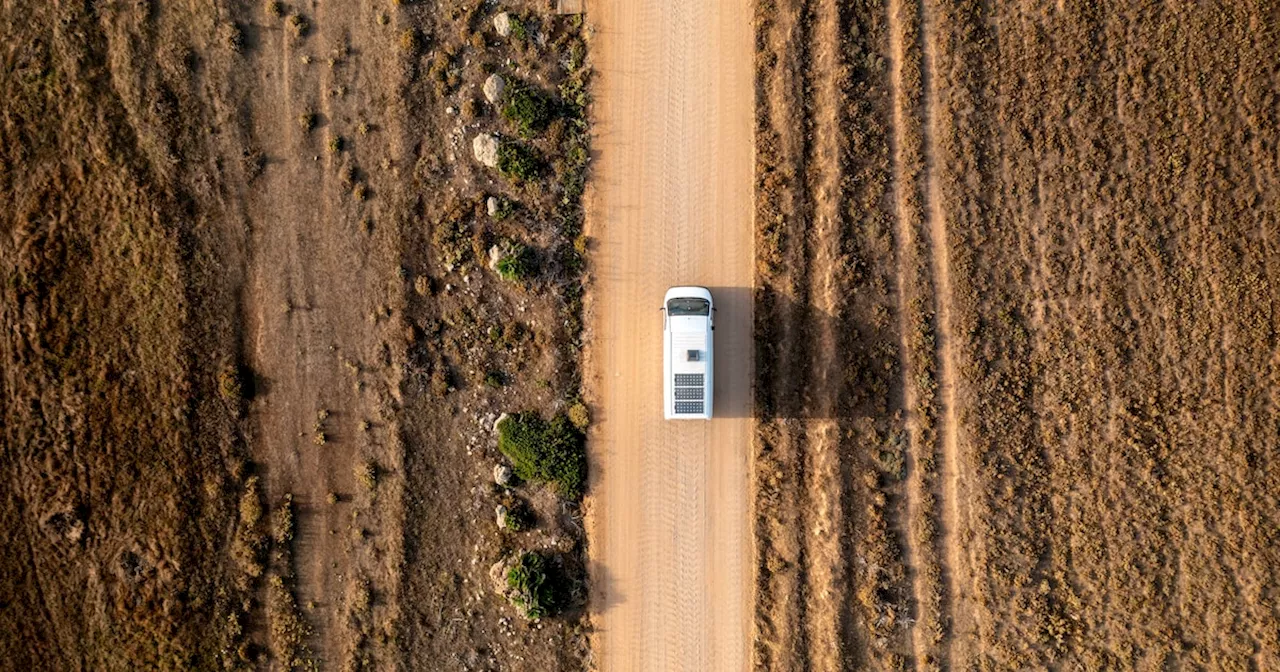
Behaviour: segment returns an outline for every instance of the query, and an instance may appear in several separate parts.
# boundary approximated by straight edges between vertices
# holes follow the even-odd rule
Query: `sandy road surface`
[[[746,0],[715,2],[597,0],[589,4],[597,70],[594,146],[598,154],[588,206],[590,234],[596,239],[592,373],[598,420],[592,439],[591,555],[598,658],[602,670],[733,670],[745,667],[751,594],[748,471],[751,430],[752,134],[753,102],[751,10]],[[717,302],[715,420],[711,422],[664,422],[661,410],[661,299],[666,288],[677,283],[710,286]]]

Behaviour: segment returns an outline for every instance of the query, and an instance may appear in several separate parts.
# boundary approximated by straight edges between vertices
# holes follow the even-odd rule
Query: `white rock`
[[[507,518],[509,513],[508,508],[500,504],[496,506],[495,511],[496,522],[499,529],[505,529],[507,525]]]
[[[513,470],[508,466],[504,464],[499,464],[495,466],[493,473],[495,483],[502,486],[508,486],[512,483],[514,475]]]
[[[487,198],[486,205],[487,212],[490,217],[494,216],[498,213],[499,203],[497,197],[491,196]]]
[[[512,23],[510,14],[507,12],[502,12],[494,16],[493,23],[495,31],[502,37],[508,37],[511,32]]]
[[[498,164],[498,150],[499,144],[498,139],[495,135],[488,133],[483,133],[476,136],[473,140],[473,153],[477,161],[488,167],[496,167]]]
[[[485,81],[482,87],[484,95],[488,102],[495,105],[500,101],[505,90],[506,83],[504,78],[496,73],[492,73]]]

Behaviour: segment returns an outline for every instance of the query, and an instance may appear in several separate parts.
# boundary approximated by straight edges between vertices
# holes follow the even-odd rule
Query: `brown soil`
[[[1274,7],[1096,8],[901,2],[840,5],[796,0],[761,4],[758,10],[757,236],[761,262],[756,316],[759,378],[757,667],[761,669],[1174,669],[1267,669],[1280,663],[1275,596],[1277,499],[1269,446],[1276,442],[1276,262],[1277,136]],[[832,567],[820,522],[843,523],[844,564]],[[834,407],[839,440],[823,441],[823,407]],[[831,364],[844,371],[845,388],[818,385]],[[843,492],[844,515],[832,517],[824,498]],[[821,177],[834,169],[847,175],[833,194]],[[833,204],[848,204],[839,227],[825,223]],[[849,254],[830,279],[829,248]],[[832,657],[832,618],[846,619]],[[825,467],[835,454],[845,466],[838,480]],[[833,165],[828,148],[833,141],[847,148]],[[834,306],[827,289],[845,286]],[[830,604],[855,606],[834,617]]]
[[[142,2],[80,5],[12,2],[1,11],[0,174],[3,288],[3,435],[1,520],[11,532],[0,573],[0,654],[16,669],[410,668],[539,670],[583,667],[581,529],[575,506],[535,483],[508,491],[492,487],[492,468],[500,459],[480,409],[556,411],[577,398],[582,257],[580,196],[587,155],[583,89],[588,74],[579,18],[552,16],[542,4],[508,3],[524,30],[507,40],[493,32],[493,8],[436,8],[433,3],[218,3],[188,8]],[[469,138],[482,129],[518,135],[480,95],[480,83],[494,69],[544,91],[562,116],[524,143],[542,155],[544,171],[520,186],[473,162]],[[565,615],[527,625],[490,585],[488,567],[506,554],[542,549],[563,581]],[[486,268],[488,245],[510,237],[533,248],[538,270],[513,284]],[[534,512],[532,532],[499,532],[493,522],[494,505],[517,500]],[[511,214],[498,223],[482,213],[485,195],[504,196]]]

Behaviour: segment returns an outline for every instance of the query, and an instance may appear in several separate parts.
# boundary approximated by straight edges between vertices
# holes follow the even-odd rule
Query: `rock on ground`
[[[500,595],[506,596],[510,590],[507,584],[506,577],[511,567],[514,563],[514,557],[506,557],[495,562],[489,569],[489,577],[493,586],[494,592]]]
[[[475,159],[485,166],[494,167],[498,166],[498,140],[495,135],[488,133],[483,133],[476,136],[473,141],[473,152]]]
[[[495,30],[501,37],[508,37],[511,32],[511,15],[507,12],[502,12],[494,16],[493,23]]]
[[[502,486],[508,486],[512,483],[514,475],[513,470],[508,466],[504,464],[499,464],[494,467],[493,475],[495,483]]]
[[[509,511],[506,506],[500,504],[495,507],[495,516],[497,525],[499,529],[505,529],[507,526]]]
[[[505,79],[499,74],[493,72],[485,81],[482,87],[484,95],[488,102],[495,105],[500,101],[505,90],[506,84]]]

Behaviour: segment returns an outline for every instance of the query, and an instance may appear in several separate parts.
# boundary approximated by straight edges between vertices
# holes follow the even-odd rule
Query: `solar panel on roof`
[[[704,397],[704,389],[701,387],[691,388],[693,387],[678,387],[674,389],[675,399],[685,401],[701,401]]]
[[[679,373],[674,374],[675,380],[675,386],[680,387],[702,387],[704,384],[704,374],[698,373]]]

